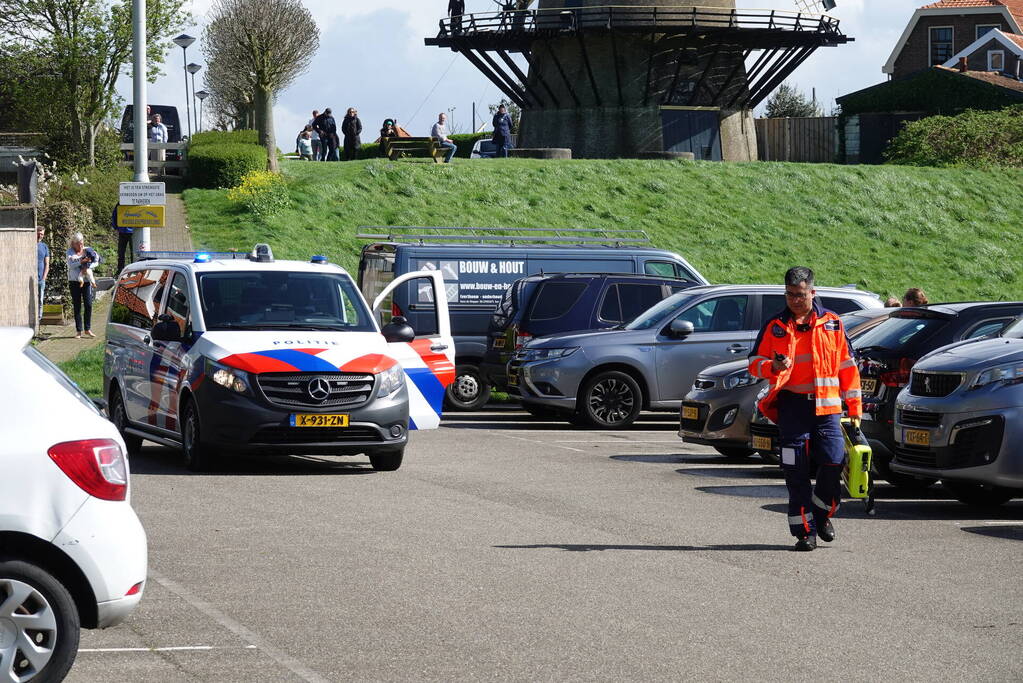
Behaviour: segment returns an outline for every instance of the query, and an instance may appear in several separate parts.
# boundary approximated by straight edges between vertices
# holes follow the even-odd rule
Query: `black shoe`
[[[836,535],[834,527],[830,519],[828,519],[824,526],[817,525],[817,532],[821,540],[829,543],[835,540]]]
[[[792,550],[799,552],[808,552],[816,549],[817,545],[816,536],[810,536],[799,539]]]

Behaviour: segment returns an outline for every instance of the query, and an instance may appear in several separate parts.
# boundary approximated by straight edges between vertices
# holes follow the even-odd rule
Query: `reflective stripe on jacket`
[[[815,320],[812,331],[812,355],[808,358],[796,357],[796,324],[794,316],[787,310],[771,318],[761,332],[749,360],[749,371],[753,376],[770,380],[772,388],[759,405],[761,412],[770,420],[777,423],[777,404],[778,392],[786,389],[800,393],[809,393],[815,396],[817,416],[840,414],[844,400],[850,417],[862,417],[862,407],[859,372],[841,321],[835,313],[825,310],[815,299],[814,306]],[[793,368],[784,370],[775,375],[771,366],[776,353],[793,358],[793,367],[798,363],[812,363],[814,387],[788,385]]]

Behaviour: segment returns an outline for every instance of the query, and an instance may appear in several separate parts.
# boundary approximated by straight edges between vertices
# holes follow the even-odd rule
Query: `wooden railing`
[[[166,175],[165,170],[170,169],[180,169],[179,175],[184,176],[187,171],[187,142],[163,143],[155,143],[149,142],[148,147],[151,153],[154,150],[177,151],[181,160],[165,160],[161,161],[150,159],[148,163],[148,168],[157,170],[160,175]],[[121,151],[126,153],[126,159],[119,162],[123,166],[134,166],[133,155],[135,147],[133,143],[123,143],[119,146]]]
[[[806,31],[841,36],[838,19],[825,15],[762,9],[731,9],[700,7],[657,7],[603,6],[596,7],[513,10],[463,15],[459,18],[448,18],[440,20],[440,37],[519,31],[526,32],[542,32],[575,31],[583,29],[624,30],[640,30],[670,33],[675,30],[687,30],[695,27],[729,29],[752,29],[782,31]]]

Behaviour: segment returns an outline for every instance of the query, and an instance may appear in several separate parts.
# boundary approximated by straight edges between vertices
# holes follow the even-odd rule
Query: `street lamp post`
[[[192,134],[191,125],[191,117],[188,87],[188,75],[187,48],[194,43],[196,39],[186,34],[182,34],[173,39],[174,43],[183,49],[183,62],[185,65],[185,88],[186,116],[188,128],[188,134],[190,138]]]
[[[148,182],[148,124],[146,116],[147,103],[146,6],[146,0],[133,0],[133,107],[134,129],[134,181],[139,182]],[[150,228],[136,228],[132,234],[133,250],[136,255],[149,250]]]
[[[194,63],[189,63],[185,68],[192,77],[192,87],[191,89],[193,94],[192,107],[192,114],[195,119],[195,128],[198,133],[198,117],[197,106],[194,100],[195,86],[194,78],[196,73],[202,69],[201,65]]]
[[[199,100],[199,117],[198,121],[197,132],[201,132],[203,129],[203,102],[209,95],[208,91],[203,90],[194,93]]]

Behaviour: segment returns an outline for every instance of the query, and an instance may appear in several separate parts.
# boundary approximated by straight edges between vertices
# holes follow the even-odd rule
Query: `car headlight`
[[[377,398],[382,398],[390,395],[399,390],[404,384],[404,372],[401,365],[395,364],[390,368],[378,374],[379,380],[379,386],[377,394]]]
[[[971,386],[971,389],[981,388],[988,385],[997,383],[1008,384],[1015,384],[1023,382],[1023,362],[1017,362],[1011,364],[996,366],[983,371],[978,376]]]
[[[733,373],[724,378],[723,384],[724,388],[729,390],[749,386],[756,384],[761,380],[751,375],[748,371],[744,369]]]
[[[249,388],[249,382],[248,373],[237,369],[226,366],[211,360],[207,358],[205,374],[215,383],[221,386],[242,394],[246,393]]]
[[[578,347],[560,348],[530,348],[526,347],[518,352],[518,359],[528,361],[552,360],[570,356],[578,350]]]

